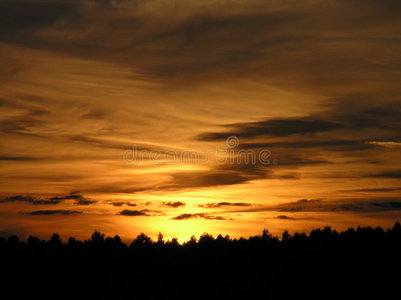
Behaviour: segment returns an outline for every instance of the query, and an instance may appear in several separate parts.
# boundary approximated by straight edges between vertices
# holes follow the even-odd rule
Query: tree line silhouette
[[[328,227],[312,230],[309,234],[284,232],[280,238],[272,235],[266,229],[259,235],[238,239],[220,235],[216,237],[206,233],[198,239],[194,237],[181,244],[175,239],[165,241],[161,233],[155,241],[142,232],[129,244],[124,243],[119,236],[107,237],[103,233],[95,231],[88,240],[81,241],[70,237],[65,243],[56,232],[47,242],[31,235],[26,241],[22,241],[15,235],[0,239],[1,286],[6,289],[13,287],[14,298],[38,295],[42,298],[50,297],[74,299],[154,299],[167,296],[170,291],[175,298],[210,297],[228,298],[240,296],[250,299],[260,295],[267,298],[318,294],[343,296],[346,292],[355,296],[379,294],[382,298],[387,293],[391,295],[399,284],[399,268],[401,264],[401,223],[396,223],[388,231],[381,228],[364,227],[350,228],[341,232]]]

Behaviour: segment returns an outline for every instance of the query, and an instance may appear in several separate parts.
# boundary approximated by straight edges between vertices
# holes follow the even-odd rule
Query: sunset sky
[[[154,237],[161,231],[166,238],[178,237],[181,242],[205,232],[240,237],[258,234],[265,228],[274,233],[304,231],[329,225],[340,230],[351,226],[364,225],[388,227],[401,218],[401,1],[395,0],[98,0],[0,0],[0,236],[17,234],[23,238],[33,234],[46,239],[55,231],[63,237],[87,238],[96,229],[110,235],[118,234],[125,239],[131,239],[141,232]],[[241,152],[254,155],[256,161],[239,160]]]

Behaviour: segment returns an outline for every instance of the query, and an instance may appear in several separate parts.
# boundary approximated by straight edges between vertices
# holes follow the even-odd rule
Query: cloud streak
[[[176,208],[187,205],[183,202],[179,201],[174,201],[176,202],[163,202],[163,205],[169,207]]]
[[[239,202],[220,202],[218,203],[209,203],[201,205],[199,205],[199,207],[206,208],[216,208],[233,207],[245,207],[253,205],[249,203]]]
[[[124,210],[120,212],[119,215],[132,217],[143,216],[149,216],[145,210]]]
[[[127,209],[118,213],[118,215],[126,216],[130,217],[145,216],[163,216],[164,214],[162,211],[156,210],[142,209],[144,210],[127,210]]]
[[[185,213],[172,218],[170,219],[175,220],[182,220],[195,219],[200,218],[208,220],[233,220],[232,218],[228,218],[221,216],[210,215],[205,213],[194,213],[196,214]]]
[[[116,207],[120,207],[126,205],[132,207],[138,206],[137,205],[137,204],[129,202],[115,201],[113,202],[109,202],[109,204]]]
[[[27,212],[23,213],[26,215],[33,216],[43,216],[60,215],[64,216],[69,215],[76,215],[84,213],[82,211],[70,210],[38,210],[36,211]]]
[[[269,211],[297,213],[304,212],[308,213],[327,212],[346,212],[361,213],[378,212],[401,211],[401,198],[375,198],[361,198],[353,199],[355,198],[337,200],[309,199],[302,199],[298,201],[271,206],[262,206],[249,209],[239,210],[235,210],[235,212],[265,212]]]
[[[383,172],[371,175],[371,177],[382,178],[388,178],[401,179],[401,170],[397,170],[399,169],[395,170],[385,171]]]
[[[266,120],[258,122],[242,123],[229,125],[225,125],[232,129],[225,133],[212,133],[200,135],[197,139],[209,141],[218,140],[223,140],[230,136],[235,136],[246,139],[264,136],[274,136],[283,137],[297,134],[302,135],[311,134],[329,131],[344,127],[340,124],[311,118],[300,118],[298,119],[278,119]]]
[[[97,203],[97,201],[88,199],[81,195],[76,192],[72,192],[68,195],[64,196],[42,197],[35,197],[27,195],[19,195],[1,198],[0,203],[8,203],[23,202],[32,204],[37,205],[55,205],[59,204],[68,200],[73,200],[75,205],[89,205]]]

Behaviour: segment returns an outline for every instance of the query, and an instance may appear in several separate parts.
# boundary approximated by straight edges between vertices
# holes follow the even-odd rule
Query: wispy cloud
[[[26,215],[33,216],[42,216],[59,215],[75,215],[84,213],[82,211],[70,210],[38,210],[36,211],[27,212],[23,213]]]
[[[390,178],[401,179],[401,170],[398,169],[396,170],[385,171],[383,172],[371,175],[371,177],[382,178]]]
[[[260,212],[269,211],[298,213],[301,212],[307,212],[311,213],[315,212],[352,212],[359,213],[376,212],[397,211],[401,211],[401,198],[376,198],[373,197],[369,198],[350,198],[338,200],[316,199],[302,199],[298,201],[276,205],[268,206],[261,206],[247,209],[231,211],[232,212]]]
[[[342,190],[342,192],[360,192],[365,193],[386,192],[390,192],[401,191],[401,188],[399,187],[384,187],[380,188],[370,188],[358,189]]]
[[[133,207],[137,206],[137,204],[129,202],[115,201],[113,202],[109,202],[109,204],[113,206],[120,207],[125,205]]]
[[[232,130],[227,132],[217,133],[206,133],[199,136],[198,139],[207,141],[214,140],[224,140],[229,136],[235,136],[246,139],[264,136],[277,136],[282,137],[297,134],[303,135],[329,131],[341,128],[344,126],[337,123],[311,118],[300,118],[298,119],[270,119],[258,122],[242,123],[225,125]]]
[[[285,215],[280,215],[276,217],[277,219],[284,220],[295,220],[293,221],[302,220],[306,220],[303,218],[298,218],[292,217]]]
[[[209,220],[232,220],[232,218],[228,218],[221,216],[217,216],[204,213],[197,213],[193,214],[185,213],[187,214],[182,214],[172,218],[172,220],[184,220],[197,218],[201,218]]]
[[[250,206],[253,204],[241,202],[220,202],[218,203],[209,203],[201,205],[199,205],[199,207],[206,208],[215,208],[228,207],[232,206],[235,207],[243,207]]]
[[[169,207],[175,208],[187,205],[184,203],[186,202],[176,201],[174,202],[163,202],[163,205]]]
[[[145,209],[141,210],[127,210],[127,209],[118,213],[119,215],[126,216],[134,217],[139,216],[163,216],[164,214],[162,211],[156,210]]]
[[[73,200],[75,205],[89,205],[97,203],[97,201],[88,199],[83,196],[77,192],[72,192],[68,195],[63,196],[43,197],[35,197],[27,195],[19,195],[1,198],[0,203],[24,202],[36,205],[55,205],[68,200]]]
[[[139,216],[149,216],[145,210],[124,210],[120,212],[119,215],[126,216],[134,217]]]
[[[0,199],[0,203],[6,203],[19,202],[23,202],[40,205],[49,204],[53,205],[58,204],[63,200],[55,199],[40,199],[29,196],[20,195],[16,195],[16,196],[5,197],[5,198]]]

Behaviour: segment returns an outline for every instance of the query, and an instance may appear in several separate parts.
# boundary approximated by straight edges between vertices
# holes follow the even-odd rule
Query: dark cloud
[[[168,188],[183,188],[206,187],[224,185],[233,185],[242,183],[248,180],[244,175],[236,172],[224,172],[216,170],[210,170],[212,171],[188,172],[184,172],[173,174],[171,182],[168,186]]]
[[[23,114],[16,116],[12,118],[0,120],[0,128],[1,132],[11,134],[29,134],[30,130],[35,127],[40,125],[44,122],[40,120],[36,116],[31,113],[23,113]]]
[[[277,219],[286,220],[298,220],[298,219],[284,215],[280,215],[276,217]]]
[[[177,201],[175,202],[163,202],[163,205],[169,207],[177,208],[178,207],[184,206],[187,205],[183,202]]]
[[[157,210],[153,210],[145,209],[143,210],[124,210],[119,213],[119,215],[128,216],[133,216],[131,217],[138,216],[159,216],[164,215],[163,212]]]
[[[377,105],[368,101],[357,104],[353,107],[342,100],[335,101],[327,111],[307,117],[282,119],[273,119],[255,122],[230,124],[221,126],[223,128],[221,132],[206,132],[195,137],[200,140],[207,141],[224,142],[229,136],[236,136],[239,140],[239,146],[231,152],[238,153],[242,151],[252,151],[257,155],[263,151],[267,151],[271,153],[269,160],[276,163],[282,168],[309,166],[334,163],[331,159],[333,152],[344,157],[363,156],[367,157],[366,162],[371,161],[380,156],[387,144],[399,143],[398,133],[401,129],[401,106],[393,102]],[[373,175],[371,177],[394,178],[401,178],[400,170],[395,170]],[[265,173],[265,178],[275,177],[274,173]],[[264,170],[259,166],[253,166],[254,170]]]
[[[401,105],[391,102],[377,106],[367,101],[361,107],[347,107],[341,100],[330,110],[326,111],[323,116],[315,115],[304,118],[273,119],[255,122],[241,123],[223,125],[230,130],[223,132],[208,132],[199,135],[195,138],[206,141],[223,141],[230,136],[235,136],[241,139],[239,149],[260,149],[264,148],[273,150],[277,148],[284,149],[297,149],[297,151],[316,148],[328,151],[359,151],[380,149],[381,143],[390,142],[399,142],[398,132],[401,128],[401,122],[399,117],[401,113]],[[360,130],[375,129],[381,131],[380,135],[367,135],[365,139],[360,138]],[[289,135],[301,135],[302,139],[296,138]],[[250,139],[257,140],[256,142],[249,142]],[[278,141],[274,137],[279,137],[282,139]],[[333,130],[339,134],[333,134]]]
[[[128,216],[149,216],[145,211],[141,210],[124,210],[120,212],[119,215]]]
[[[302,135],[328,131],[341,128],[343,127],[343,125],[323,120],[308,118],[302,118],[298,119],[275,119],[256,122],[232,124],[226,126],[232,129],[227,132],[217,133],[206,133],[198,136],[198,139],[206,141],[224,140],[231,136],[247,139],[263,136],[270,136],[283,137],[296,134]]]
[[[387,171],[380,173],[372,175],[369,177],[384,178],[390,178],[401,179],[401,170],[390,170],[392,171]]]
[[[174,81],[199,82],[203,80],[241,76],[260,78],[265,77],[280,81],[285,73],[286,80],[306,82],[315,85],[325,85],[329,83],[340,86],[356,79],[355,73],[362,72],[368,68],[382,71],[392,70],[396,65],[388,64],[384,67],[378,59],[384,41],[389,52],[399,48],[399,4],[391,0],[375,1],[375,5],[356,0],[344,1],[340,0],[318,1],[270,1],[260,0],[238,1],[199,1],[199,5],[186,1],[117,1],[99,0],[87,5],[88,1],[18,1],[0,1],[0,35],[3,40],[70,54],[86,58],[106,60],[134,67],[146,75],[169,82]],[[173,10],[176,14],[173,23],[170,16]],[[393,54],[394,62],[398,56]]]
[[[376,212],[397,211],[401,210],[401,198],[375,198],[354,198],[338,200],[309,199],[302,199],[298,201],[272,206],[264,206],[241,210],[235,210],[235,212],[261,212],[266,211],[289,212],[293,213],[302,212],[352,212],[363,213]]]
[[[184,220],[193,218],[197,218],[203,215],[201,214],[182,214],[172,218],[174,220]]]
[[[280,220],[297,221],[310,220],[311,218],[309,217],[305,218],[301,217],[303,218],[300,218],[284,215],[279,215],[275,218]]]
[[[96,200],[80,199],[79,199],[75,201],[75,204],[78,205],[89,205],[94,204],[98,202],[97,200]]]
[[[273,210],[288,212],[312,211],[321,209],[325,209],[327,203],[323,203],[323,199],[301,199],[290,203],[279,205],[273,208]]]
[[[74,1],[20,1],[22,0],[10,1],[2,0],[0,3],[0,41],[3,41],[30,44],[34,44],[33,35],[39,30],[46,28],[48,28],[61,19],[66,18],[70,18],[78,15],[79,3]]]
[[[63,201],[62,200],[56,199],[45,199],[22,195],[18,195],[14,196],[7,197],[0,199],[0,203],[25,202],[37,205],[53,205],[58,204]]]
[[[0,161],[16,161],[14,162],[20,161],[24,162],[25,161],[33,161],[37,159],[38,158],[30,157],[13,156],[0,156]]]
[[[392,201],[370,201],[353,203],[349,203],[341,205],[335,205],[331,207],[326,208],[325,212],[326,211],[341,212],[345,212],[349,211],[354,212],[374,212],[397,211],[401,211],[401,200],[400,199]]]
[[[275,148],[288,148],[292,149],[303,148],[309,149],[310,148],[315,148],[334,151],[354,151],[374,149],[378,148],[379,146],[372,143],[368,140],[314,140],[312,139],[307,141],[291,141],[281,142],[259,143],[245,143],[241,145],[241,148],[247,149],[264,148],[270,149]]]
[[[65,196],[42,197],[35,197],[27,195],[19,195],[1,198],[0,203],[20,202],[24,202],[36,205],[55,205],[67,200],[73,200],[75,205],[88,205],[93,204],[97,202],[96,200],[90,200],[81,195],[75,191]]]
[[[67,200],[74,200],[74,203],[77,205],[88,205],[96,203],[98,201],[92,200],[90,200],[79,194],[77,193],[79,192],[73,192],[69,195],[65,196],[58,196],[52,197],[51,196],[50,201],[54,201],[59,202]]]
[[[307,69],[307,79],[322,82],[328,78],[335,79],[335,74],[343,73],[347,63],[356,66],[363,66],[364,58],[357,56],[356,50],[342,40],[360,36],[361,32],[367,32],[374,26],[367,16],[377,15],[375,10],[364,9],[356,14],[352,6],[345,5],[340,1],[327,1],[326,5],[318,1],[313,4],[308,1],[299,1],[296,6],[292,0],[291,5],[272,3],[264,1],[231,2],[215,1],[214,3],[208,2],[210,10],[191,11],[191,4],[187,9],[191,16],[168,26],[160,26],[161,30],[157,31],[152,28],[142,27],[142,32],[153,30],[148,36],[140,37],[134,35],[130,40],[138,38],[143,42],[140,46],[132,46],[133,53],[125,55],[129,62],[140,50],[149,52],[149,56],[145,54],[139,54],[143,60],[142,67],[148,72],[160,76],[175,78],[196,77],[206,78],[205,74],[224,77],[240,75],[249,76],[261,76],[278,77],[284,73],[295,76]],[[329,46],[333,43],[341,43],[345,48],[332,51]],[[216,6],[224,4],[225,9],[215,13]],[[366,29],[357,25],[359,21],[366,25]],[[347,81],[343,78],[336,78],[336,82]],[[333,31],[341,34],[336,36],[330,35]],[[164,19],[157,19],[156,22],[165,23]],[[161,59],[151,60],[150,55]],[[281,9],[274,9],[277,5]],[[156,50],[154,46],[159,46]]]
[[[354,108],[343,104],[343,101],[347,101],[347,97],[341,100],[341,105],[344,105],[343,109],[338,108],[332,112],[332,117],[337,120],[344,123],[347,128],[358,130],[375,128],[390,132],[392,138],[399,140],[399,136],[395,132],[401,129],[401,122],[399,117],[401,114],[401,105],[399,101],[395,101],[391,98],[397,98],[400,96],[396,94],[382,104],[371,103],[370,101],[364,100],[366,106]],[[383,137],[379,136],[372,139],[375,141],[379,141],[383,139]],[[363,103],[362,100],[355,97],[354,101]]]
[[[401,210],[401,199],[397,201],[373,202],[371,203],[369,203],[373,206],[377,207],[386,211],[387,210]]]
[[[208,132],[200,134],[195,138],[204,141],[213,141],[222,143],[230,136],[236,136],[239,140],[238,148],[234,149],[234,154],[243,151],[252,151],[257,155],[263,151],[267,151],[271,153],[269,160],[279,165],[285,171],[291,168],[335,163],[331,159],[333,151],[337,155],[353,157],[357,156],[366,157],[366,163],[381,155],[386,144],[399,142],[398,133],[401,129],[401,106],[393,101],[378,105],[364,100],[352,101],[344,99],[335,100],[327,110],[307,117],[282,119],[270,119],[261,121],[223,125],[221,132]],[[396,170],[373,175],[372,177],[393,178],[401,178],[400,172]],[[277,178],[276,173],[267,173],[261,178]],[[257,165],[252,168],[259,171],[266,169]],[[247,174],[239,172],[240,176],[247,178]]]
[[[141,210],[133,210],[125,209],[118,214],[122,216],[134,217],[145,216],[149,216],[145,211]]]
[[[243,207],[250,206],[253,204],[241,202],[220,202],[218,203],[208,203],[203,205],[199,205],[199,207],[206,208],[217,208],[234,206],[235,207]]]
[[[40,216],[57,215],[75,215],[84,213],[82,211],[70,210],[36,210],[38,211],[25,212],[24,214],[32,216]]]
[[[124,205],[131,206],[131,207],[138,206],[134,203],[128,202],[115,201],[117,202],[110,202],[109,204],[113,206],[120,207]]]
[[[401,188],[397,187],[385,187],[381,188],[371,188],[359,189],[341,190],[344,192],[368,192],[366,193],[375,192],[388,192],[401,191]]]
[[[201,218],[211,220],[232,220],[231,218],[229,219],[226,218],[221,216],[217,216],[209,215],[205,213],[198,213],[194,214],[182,214],[172,218],[172,220],[184,220],[196,218]]]

